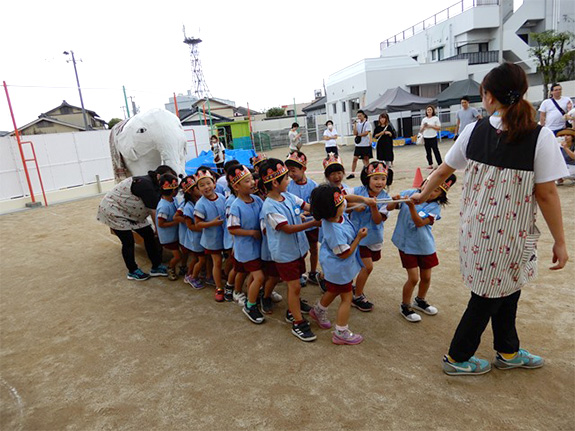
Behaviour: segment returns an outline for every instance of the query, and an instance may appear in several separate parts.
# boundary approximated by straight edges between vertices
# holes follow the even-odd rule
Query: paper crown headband
[[[264,183],[268,183],[281,176],[287,173],[288,172],[287,168],[283,165],[279,163],[278,163],[276,167],[277,169],[275,172],[270,168],[267,169],[267,173],[264,175],[262,177]]]
[[[337,207],[343,203],[345,199],[345,197],[344,193],[336,192],[335,191],[334,196],[335,206]]]
[[[447,180],[447,181],[440,185],[439,187],[446,193],[447,193],[453,184],[454,182],[451,180]]]
[[[297,152],[292,152],[289,156],[286,162],[289,161],[294,162],[302,166],[302,167],[306,167],[307,163],[307,161],[305,155],[299,156],[298,156]]]
[[[263,161],[268,159],[267,155],[265,153],[261,153],[259,154],[258,154],[254,157],[251,160],[252,165],[255,167],[255,166]]]
[[[165,180],[161,185],[161,189],[164,190],[170,190],[177,189],[179,186],[178,181],[175,177],[173,180],[169,181],[170,180]]]
[[[242,165],[243,170],[242,168],[241,170],[239,166],[234,169],[234,174],[230,179],[232,186],[237,184],[249,175],[252,173],[246,167]]]
[[[338,155],[336,155],[333,153],[329,153],[327,158],[323,160],[323,166],[324,170],[329,166],[334,164],[338,164],[342,166],[343,166],[341,159]]]
[[[367,172],[367,176],[370,177],[376,175],[382,175],[387,176],[387,170],[386,166],[382,163],[378,163],[376,166],[372,165],[373,164],[368,165]]]
[[[184,193],[188,192],[189,190],[197,184],[194,178],[190,176],[188,177],[187,177],[182,181],[181,186]]]
[[[198,170],[196,174],[195,175],[196,182],[198,182],[202,179],[204,178],[208,178],[215,182],[215,180],[211,172],[207,170],[206,171]]]

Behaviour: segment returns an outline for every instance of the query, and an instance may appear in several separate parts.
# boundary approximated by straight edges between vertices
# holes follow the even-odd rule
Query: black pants
[[[162,261],[162,252],[154,234],[154,232],[150,225],[145,227],[135,230],[144,240],[145,247],[148,257],[152,263],[152,267],[156,267],[160,265]],[[133,234],[131,230],[117,230],[113,229],[114,232],[122,242],[122,256],[129,272],[135,271],[138,267],[135,261],[134,253],[135,251]]]
[[[225,174],[224,169],[224,167],[225,163],[223,162],[219,163],[216,163],[216,167],[217,173],[221,175],[224,174]]]
[[[519,349],[519,341],[516,329],[516,316],[517,306],[521,291],[520,290],[509,296],[501,298],[484,298],[473,293],[464,314],[461,319],[451,343],[448,355],[457,362],[467,361],[476,351],[480,343],[481,336],[491,318],[494,341],[494,348],[497,352],[506,353],[516,353]]]
[[[328,157],[330,153],[332,153],[337,156],[338,154],[338,148],[337,146],[334,146],[330,147],[325,147],[325,150]]]
[[[432,150],[438,165],[442,164],[442,159],[438,147],[438,142],[437,137],[433,138],[424,138],[424,145],[426,152],[426,156],[429,166],[433,165]]]

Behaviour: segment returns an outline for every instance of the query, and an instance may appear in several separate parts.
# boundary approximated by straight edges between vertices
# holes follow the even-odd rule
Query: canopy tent
[[[456,105],[460,103],[462,97],[467,96],[471,103],[481,102],[480,88],[480,84],[469,78],[464,80],[454,82],[446,89],[437,96],[438,105],[441,107]]]
[[[437,103],[437,99],[433,98],[426,98],[415,95],[408,92],[399,87],[388,89],[384,94],[362,109],[368,115],[376,115],[382,113],[383,111],[394,112],[409,111],[423,109],[428,105],[434,105]]]

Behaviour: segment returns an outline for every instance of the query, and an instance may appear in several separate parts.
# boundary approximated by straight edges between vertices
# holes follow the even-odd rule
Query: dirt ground
[[[401,289],[406,277],[397,252],[390,240],[397,215],[386,221],[383,255],[367,284],[366,293],[377,306],[371,314],[352,310],[350,328],[366,337],[360,346],[334,346],[329,332],[311,324],[319,339],[313,343],[303,343],[293,336],[283,318],[286,305],[285,298],[263,325],[252,325],[234,303],[215,303],[212,288],[194,292],[187,284],[157,278],[141,283],[127,280],[118,240],[95,218],[99,197],[1,216],[0,357],[0,425],[3,430],[289,430],[388,430],[425,429],[574,430],[575,374],[573,262],[561,272],[549,271],[552,239],[541,216],[540,274],[536,282],[524,288],[518,312],[518,325],[522,346],[546,358],[546,366],[538,370],[496,370],[478,377],[448,377],[442,372],[441,361],[470,295],[460,281],[457,252],[460,184],[450,192],[451,204],[443,211],[443,219],[433,226],[441,264],[434,269],[428,298],[441,312],[414,325],[400,317]],[[397,147],[394,193],[411,187],[416,167],[426,165],[423,147]],[[575,199],[575,188],[563,187],[559,189],[565,219],[571,230]],[[304,146],[310,160],[310,171],[320,171],[323,145]],[[477,356],[493,360],[491,331],[488,327]],[[301,295],[312,304],[321,296],[317,286],[304,287]],[[349,170],[353,148],[348,146],[340,151]],[[142,247],[136,256],[144,269],[150,269]],[[575,258],[574,235],[567,236],[571,259]],[[269,154],[283,157],[287,151],[276,149]],[[439,145],[445,155],[452,141]],[[286,297],[286,286],[282,283],[277,290]],[[335,319],[336,306],[331,307],[330,316]],[[319,182],[321,174],[309,175]],[[358,186],[359,178],[347,183]]]

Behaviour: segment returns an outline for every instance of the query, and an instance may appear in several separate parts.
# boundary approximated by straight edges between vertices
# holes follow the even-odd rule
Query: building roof
[[[315,101],[303,108],[302,107],[302,111],[307,113],[309,111],[319,110],[325,108],[326,104],[327,97],[325,96],[324,96],[320,98],[315,100]]]
[[[192,125],[200,125],[204,124],[204,117],[203,113],[204,112],[200,113],[197,111],[191,113],[186,117],[181,119],[181,124]],[[212,111],[211,116],[212,123],[217,122],[231,122],[234,120],[217,114]],[[206,119],[209,123],[210,119],[206,111]]]
[[[19,127],[19,131],[24,130],[42,121],[45,121],[65,126],[76,129],[80,131],[85,131],[86,129],[84,127],[74,124],[62,121],[45,115],[46,114],[41,114],[37,119],[21,127]],[[16,133],[13,130],[11,133],[12,134]]]
[[[81,110],[82,108],[70,104],[63,100],[61,104],[62,105],[56,106],[58,107],[53,108],[46,112],[41,114],[41,115],[45,115],[50,116],[50,114],[54,111],[63,107],[68,107],[75,108]],[[94,117],[98,117],[98,119],[100,119],[99,115],[94,111],[87,109],[84,110],[88,113],[89,113]],[[102,121],[106,121],[102,120],[100,121]]]
[[[234,115],[237,116],[248,116],[248,109],[241,106],[240,106],[236,108],[235,107]],[[249,110],[251,116],[252,115],[256,115],[261,114],[261,113],[252,109]]]
[[[480,84],[472,79],[468,78],[469,79],[454,82],[447,88],[437,96],[438,106],[447,106],[456,105],[460,103],[462,97],[466,96],[469,97],[471,103],[476,103],[481,101],[480,90]]]

